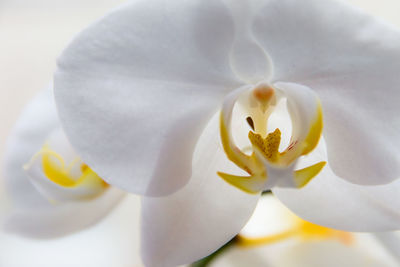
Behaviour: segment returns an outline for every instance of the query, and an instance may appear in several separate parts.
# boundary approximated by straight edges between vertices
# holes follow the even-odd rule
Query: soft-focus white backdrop
[[[6,139],[23,106],[40,90],[47,86],[51,80],[57,56],[68,43],[70,39],[84,27],[101,16],[110,9],[125,1],[122,0],[0,0],[0,162],[2,158]],[[108,237],[118,247],[125,246],[125,249],[112,251],[116,257],[132,253],[137,255],[137,242],[123,241],[125,237],[132,238],[138,234],[138,230],[131,230],[125,233],[116,230],[113,225],[117,224],[121,229],[137,228],[137,223],[134,217],[139,215],[135,212],[125,219],[124,215],[137,208],[137,198],[131,198],[129,203],[121,207],[93,230],[85,231],[84,235],[87,245],[83,241],[82,246],[95,244],[97,239],[100,243],[97,252],[103,253],[106,246],[102,247],[101,240]],[[0,266],[26,266],[21,263],[23,258],[31,262],[30,266],[44,266],[31,264],[36,256],[38,260],[48,254],[43,249],[52,244],[44,243],[29,253],[25,251],[18,251],[17,247],[22,244],[18,239],[12,240],[8,237],[0,236]],[[344,0],[358,6],[368,12],[400,27],[400,17],[397,13],[400,9],[400,0]],[[60,248],[73,252],[79,249],[75,247],[76,243],[73,238],[66,238],[66,245]],[[135,266],[136,260],[125,262],[121,260],[115,266],[129,266]],[[100,231],[104,236],[98,236],[95,231]],[[93,251],[93,258],[100,254]],[[1,246],[7,243],[8,248]],[[81,266],[92,266],[87,264]],[[65,266],[69,266],[67,262]]]

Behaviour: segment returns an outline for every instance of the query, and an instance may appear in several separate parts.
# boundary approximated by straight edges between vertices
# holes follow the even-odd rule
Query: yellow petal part
[[[299,218],[297,218],[298,223],[295,227],[285,231],[275,234],[266,236],[258,237],[247,237],[242,235],[238,235],[237,240],[239,246],[248,248],[269,245],[294,238],[300,238],[303,242],[312,241],[332,240],[336,240],[346,245],[351,245],[354,240],[352,233],[342,231],[329,228],[311,223],[303,220]]]
[[[228,159],[237,165],[237,166],[251,175],[263,169],[263,168],[254,156],[250,156],[245,154],[238,148],[232,144],[230,135],[226,125],[223,112],[221,112],[220,119],[220,135],[223,148],[226,154]]]
[[[218,175],[228,183],[245,192],[251,194],[257,194],[261,192],[263,190],[265,182],[265,176],[238,176],[220,172],[217,172]]]
[[[298,218],[298,235],[301,239],[309,241],[316,240],[321,240],[336,239],[344,244],[349,245],[353,242],[353,236],[351,233],[333,229],[318,225]]]
[[[253,146],[257,147],[262,153],[269,161],[274,162],[278,160],[280,154],[278,149],[281,141],[281,133],[279,129],[278,128],[273,132],[268,134],[266,138],[262,138],[260,134],[250,131],[248,135],[249,139]]]
[[[238,245],[244,247],[254,247],[274,244],[283,241],[294,239],[300,239],[301,242],[317,241],[328,240],[335,240],[340,242],[346,245],[351,245],[354,240],[353,234],[351,233],[333,229],[315,224],[304,220],[294,214],[291,212],[284,215],[280,215],[282,220],[287,220],[291,222],[291,227],[283,231],[268,235],[264,236],[256,237],[249,237],[239,234],[237,238]]]
[[[297,169],[294,173],[294,181],[297,188],[299,188],[303,187],[322,170],[326,163],[327,162],[323,161],[308,167],[298,170]]]
[[[322,107],[319,101],[318,102],[317,113],[316,117],[314,121],[311,125],[309,132],[307,136],[303,142],[303,150],[301,154],[301,155],[305,155],[311,152],[317,145],[320,139],[322,133],[323,127],[323,116]]]
[[[46,177],[53,182],[63,187],[76,187],[81,186],[102,187],[106,187],[109,185],[102,179],[90,168],[85,164],[80,165],[82,173],[79,177],[74,177],[70,172],[73,166],[66,167],[63,157],[54,151],[53,151],[46,146],[45,145],[38,154],[42,156],[42,165],[43,171]]]
[[[289,239],[296,235],[298,233],[294,230],[290,230],[288,231],[282,232],[277,234],[266,236],[254,238],[246,237],[242,235],[238,235],[238,245],[242,247],[253,247],[262,246],[275,243]]]
[[[72,186],[76,183],[74,179],[71,178],[66,170],[64,160],[59,154],[49,149],[45,148],[41,151],[42,157],[42,165],[43,171],[47,178],[57,184],[61,186],[66,187]]]

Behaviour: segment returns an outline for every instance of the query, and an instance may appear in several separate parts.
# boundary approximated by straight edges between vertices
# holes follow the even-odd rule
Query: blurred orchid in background
[[[242,230],[235,242],[225,249],[223,253],[211,260],[209,266],[214,267],[226,267],[230,266],[237,267],[249,266],[256,267],[295,267],[299,266],[316,267],[328,267],[332,266],[350,267],[357,266],[380,267],[398,266],[400,261],[395,252],[391,253],[390,251],[399,247],[394,243],[400,241],[400,236],[398,232],[385,233],[386,238],[395,241],[386,250],[387,242],[383,242],[373,234],[344,232],[323,227],[304,221],[293,214],[274,197],[269,195],[262,198],[250,220]]]
[[[10,201],[10,213],[7,217],[5,224],[6,231],[16,232],[23,235],[35,237],[55,237],[65,235],[96,223],[104,216],[120,201],[124,194],[121,190],[109,186],[82,162],[69,143],[62,131],[59,122],[53,98],[52,90],[48,89],[35,98],[26,108],[19,119],[9,140],[5,159],[4,170],[5,184]]]
[[[338,240],[343,243],[336,251],[347,251],[355,236],[338,230],[368,232],[400,230],[400,156],[398,134],[400,130],[399,108],[400,30],[339,1],[252,0],[243,2],[230,0],[158,1],[154,0],[129,1],[112,11],[79,34],[60,56],[52,87],[41,94],[26,108],[11,135],[5,156],[5,184],[10,205],[4,225],[6,230],[25,236],[44,238],[64,236],[91,226],[109,213],[128,192],[143,196],[141,213],[141,255],[145,266],[174,266],[193,262],[214,252],[230,240],[242,245],[268,242],[277,238],[248,238],[240,232],[251,216],[263,191],[269,190],[297,215],[310,222],[294,217],[283,219],[296,225],[282,236],[294,235],[303,239]],[[393,234],[377,235],[393,251]],[[300,244],[296,251],[309,250]]]

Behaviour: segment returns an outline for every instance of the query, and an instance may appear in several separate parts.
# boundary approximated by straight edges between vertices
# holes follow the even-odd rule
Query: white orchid
[[[27,266],[38,267],[49,267],[53,266],[66,267],[111,267],[109,266],[122,267],[128,266],[135,267],[142,267],[139,250],[139,227],[140,199],[136,196],[132,195],[124,198],[113,210],[110,214],[93,226],[81,231],[61,237],[48,239],[27,238],[4,231],[0,233],[0,266],[9,267],[23,267]],[[63,224],[72,223],[85,213],[83,213],[78,216],[71,216],[64,220]],[[86,214],[96,212],[96,210],[86,210]]]
[[[216,0],[169,1],[139,0],[125,4],[82,32],[61,55],[54,81],[54,90],[60,118],[68,139],[82,160],[78,164],[90,167],[98,182],[103,179],[110,185],[144,196],[142,203],[142,257],[147,266],[171,266],[191,262],[209,254],[224,244],[239,232],[251,215],[263,190],[270,189],[296,214],[318,224],[349,231],[383,231],[400,229],[400,180],[399,107],[400,33],[398,29],[377,20],[346,4],[331,0],[254,0],[248,1]],[[41,149],[54,127],[41,132],[40,139],[34,139],[35,151],[22,149],[30,158],[38,152],[43,164],[37,168],[37,156],[28,167],[36,178],[33,182],[49,200],[79,202],[79,206],[96,202],[112,190],[92,183],[78,191],[64,190],[65,184],[50,179],[46,173],[43,155],[55,155],[45,147]],[[61,166],[52,164],[54,172],[66,171]],[[91,207],[86,214],[97,214]],[[88,196],[96,198],[93,202],[87,202]],[[15,166],[26,164],[19,159]],[[55,143],[68,143],[67,138]],[[39,218],[34,230],[41,225]]]
[[[60,58],[54,83],[55,95],[62,123],[71,142],[86,163],[109,183],[130,192],[145,195],[142,206],[142,252],[144,261],[148,266],[175,265],[190,262],[211,253],[239,232],[253,211],[261,191],[271,188],[278,197],[299,216],[322,225],[350,231],[376,231],[400,229],[399,203],[399,138],[400,122],[397,116],[399,109],[400,31],[341,2],[312,0],[304,1],[135,1],[118,8],[81,33],[64,52]],[[279,115],[282,106],[290,118],[291,127],[286,127]],[[280,131],[289,140],[280,151]],[[321,169],[317,179],[306,185]],[[249,138],[242,138],[250,129]],[[322,117],[324,124],[321,141]]]
[[[66,138],[61,129],[54,102],[52,90],[48,89],[40,94],[25,108],[10,137],[5,155],[4,174],[4,183],[9,201],[7,211],[3,213],[4,217],[4,229],[8,232],[13,232],[20,235],[38,238],[52,238],[62,236],[82,229],[92,225],[108,214],[124,195],[122,191],[108,185],[99,177],[84,163],[80,159]]]
[[[242,267],[247,266],[258,267],[265,266],[276,267],[283,266],[287,267],[304,266],[310,267],[331,266],[351,267],[355,266],[384,267],[394,267],[399,265],[396,248],[399,250],[400,232],[390,232],[382,234],[389,242],[381,242],[382,237],[377,238],[374,234],[345,232],[331,229],[313,224],[300,219],[287,209],[275,197],[267,196],[261,199],[253,215],[240,234],[223,252],[214,258],[209,266],[218,267]]]

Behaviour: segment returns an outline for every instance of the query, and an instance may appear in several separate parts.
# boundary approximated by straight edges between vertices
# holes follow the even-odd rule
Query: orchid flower
[[[0,233],[0,266],[15,267],[23,267],[27,266],[38,267],[48,267],[53,266],[68,267],[72,266],[77,267],[108,267],[112,266],[119,267],[127,266],[138,267],[142,267],[139,250],[139,228],[140,198],[132,195],[124,197],[108,216],[96,224],[81,231],[56,238],[46,239],[27,238],[4,231]],[[66,219],[63,223],[72,223],[84,214]],[[87,209],[85,212],[94,212]]]
[[[398,245],[400,241],[400,232],[388,232],[380,235],[391,241],[388,246],[373,234],[369,233],[356,233],[339,231],[316,225],[305,221],[297,217],[275,198],[271,196],[265,196],[260,200],[254,213],[249,221],[232,244],[221,254],[213,259],[211,266],[219,267],[266,266],[283,266],[287,267],[296,266],[318,267],[323,266],[336,266],[351,267],[355,266],[394,267],[400,265],[396,253],[390,254],[394,250],[399,249]]]
[[[81,230],[96,223],[111,211],[124,196],[124,192],[107,184],[89,167],[84,163],[76,153],[65,136],[61,128],[53,98],[52,90],[48,89],[40,94],[26,107],[16,125],[9,139],[5,156],[4,171],[4,182],[8,199],[7,209],[4,213],[4,228],[6,232],[12,232],[24,236],[39,238],[51,238],[58,237]]]
[[[262,191],[271,189],[284,204],[304,219],[326,226],[349,231],[384,231],[400,229],[399,197],[400,181],[399,105],[400,35],[399,30],[339,1],[254,0],[250,1],[215,0],[173,1],[137,0],[116,9],[78,35],[60,57],[54,80],[55,97],[61,121],[68,139],[83,163],[108,184],[144,196],[142,203],[142,257],[147,266],[171,266],[190,262],[210,254],[238,233],[252,214]],[[57,194],[44,194],[58,202]],[[106,194],[96,191],[89,194],[93,196]],[[67,198],[77,201],[75,193]],[[43,184],[35,183],[44,191]]]

